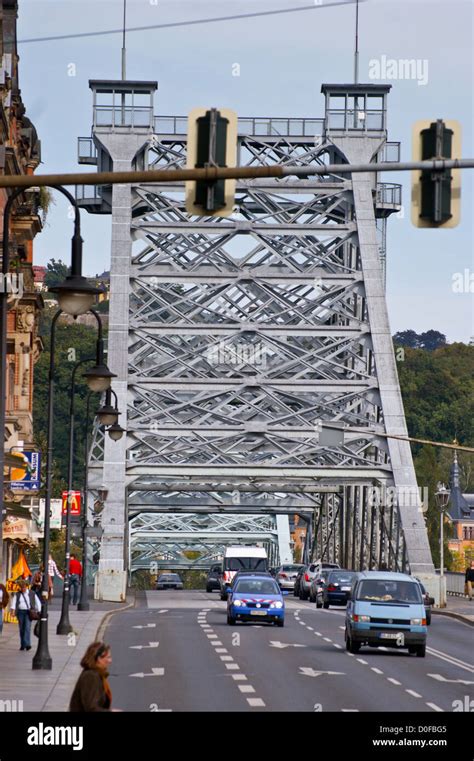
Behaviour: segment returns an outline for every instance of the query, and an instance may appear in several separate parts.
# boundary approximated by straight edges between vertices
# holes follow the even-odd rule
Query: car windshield
[[[357,595],[357,599],[361,600],[383,602],[422,603],[420,587],[418,583],[408,581],[373,579],[371,580],[363,580],[359,586]]]
[[[260,571],[266,571],[267,567],[267,563],[266,558],[248,557],[235,557],[233,558],[226,558],[225,563],[225,569],[229,571],[239,571],[243,570]]]
[[[337,573],[331,572],[328,576],[328,582],[335,584],[351,584],[354,577],[356,575],[355,572],[343,572]]]
[[[281,571],[286,572],[296,572],[300,570],[302,566],[300,565],[284,565],[281,567]]]
[[[159,577],[159,581],[180,581],[180,579],[179,575],[175,574],[165,574],[167,575],[162,575]]]
[[[262,594],[281,595],[280,590],[277,584],[271,579],[243,579],[238,581],[234,591],[239,594]]]

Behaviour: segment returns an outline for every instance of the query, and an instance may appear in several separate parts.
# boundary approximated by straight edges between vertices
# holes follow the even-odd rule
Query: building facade
[[[7,578],[16,559],[20,547],[33,544],[33,523],[30,519],[29,505],[31,496],[35,494],[30,483],[19,489],[16,480],[24,478],[25,471],[11,466],[16,457],[20,460],[23,452],[33,451],[33,388],[34,366],[43,348],[38,332],[39,315],[43,304],[41,295],[35,290],[33,268],[33,240],[42,227],[41,210],[47,207],[48,192],[44,190],[27,190],[14,201],[10,219],[10,255],[9,306],[7,322],[7,370],[1,386],[6,395],[6,425],[3,434],[8,466],[3,475],[5,482],[5,503],[2,507],[2,561],[0,565],[0,578]],[[27,116],[19,85],[18,56],[16,35],[18,11],[18,0],[0,0],[0,172],[5,175],[32,175],[40,162],[40,144],[35,127]],[[0,189],[0,206],[3,228],[3,213],[11,190]]]

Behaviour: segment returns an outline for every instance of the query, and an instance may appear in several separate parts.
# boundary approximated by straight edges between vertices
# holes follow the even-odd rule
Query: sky
[[[332,5],[330,0],[127,0],[127,27],[146,27],[127,34],[127,79],[158,80],[155,108],[156,115],[186,115],[193,107],[205,105],[232,108],[241,116],[323,117],[324,102],[320,84],[353,82],[355,3]],[[401,160],[411,160],[412,125],[419,119],[456,119],[462,124],[462,157],[473,157],[473,2],[454,0],[361,0],[359,7],[359,81],[392,84],[388,105],[388,140],[401,142]],[[57,40],[43,38],[120,29],[123,21],[123,0],[19,0],[18,38],[20,85],[27,115],[35,123],[42,146],[42,163],[36,173],[84,171],[77,163],[77,137],[91,135],[92,103],[88,79],[120,79],[122,34],[83,36]],[[387,299],[392,333],[412,329],[419,333],[433,329],[445,334],[449,342],[468,342],[474,334],[473,170],[463,170],[461,220],[457,228],[439,230],[414,228],[410,219],[410,172],[388,173],[382,179],[403,184],[403,214],[389,218],[387,241]],[[35,239],[34,264],[45,264],[52,257],[69,262],[72,225],[66,199],[57,194],[44,231]],[[110,268],[110,217],[82,214],[85,275],[94,275]],[[294,8],[291,13],[154,29],[154,25]],[[415,76],[402,80],[398,61],[416,60]],[[236,62],[240,67],[240,76],[234,76]]]

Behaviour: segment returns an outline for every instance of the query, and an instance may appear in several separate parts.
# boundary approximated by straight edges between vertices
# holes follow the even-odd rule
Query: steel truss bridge
[[[189,567],[185,551],[198,550],[203,568],[219,555],[228,542],[265,542],[274,562],[291,559],[288,515],[299,514],[308,524],[304,558],[322,557],[347,567],[407,569],[427,579],[434,571],[408,442],[384,438],[381,434],[407,435],[385,298],[386,218],[401,208],[400,185],[381,183],[375,173],[238,181],[235,213],[228,219],[193,217],[184,210],[184,183],[121,185],[78,188],[79,203],[90,212],[112,215],[111,298],[109,324],[109,365],[118,377],[115,386],[121,411],[126,410],[127,441],[112,442],[96,429],[89,460],[91,489],[106,483],[110,493],[103,512],[98,597],[112,599],[127,572],[157,562],[163,567]],[[238,165],[260,167],[277,163],[300,166],[399,159],[399,144],[387,142],[386,113],[389,85],[323,85],[324,119],[239,119]],[[93,81],[93,137],[79,139],[79,161],[105,169],[183,168],[186,161],[186,118],[154,116],[155,82]],[[394,487],[396,499],[386,500],[386,487]]]

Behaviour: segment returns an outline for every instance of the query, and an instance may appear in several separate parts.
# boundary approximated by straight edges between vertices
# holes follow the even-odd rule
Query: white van
[[[225,549],[223,564],[223,573],[221,577],[221,599],[225,601],[233,578],[238,571],[259,571],[266,572],[268,569],[268,560],[265,548],[256,546],[237,545],[239,546],[230,546]]]

